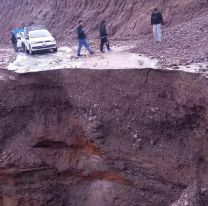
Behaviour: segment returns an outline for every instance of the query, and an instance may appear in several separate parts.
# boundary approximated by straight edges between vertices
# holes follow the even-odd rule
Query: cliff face
[[[200,75],[181,72],[147,70],[125,70],[103,71],[81,70],[64,70],[17,75],[1,70],[0,97],[0,206],[39,206],[43,205],[52,206],[126,206],[131,205],[156,206],[181,205],[186,200],[191,205],[207,206],[208,168],[208,146],[207,137],[208,119],[207,106],[208,99],[207,80]],[[196,181],[198,186],[197,192],[192,186]]]
[[[65,42],[70,40],[75,37],[75,29],[79,19],[83,19],[88,32],[95,37],[99,36],[97,31],[98,25],[101,19],[106,19],[108,24],[109,32],[112,36],[120,38],[121,37],[128,37],[140,34],[145,34],[150,32],[150,17],[152,10],[156,6],[163,12],[167,25],[183,22],[199,16],[206,12],[207,12],[207,0],[177,0],[173,1],[163,0],[106,0],[102,1],[98,0],[79,0],[75,1],[69,0],[23,0],[1,0],[0,9],[0,22],[1,28],[0,33],[0,37],[4,37],[9,37],[9,31],[13,28],[33,23],[44,24],[54,33],[61,42]],[[5,43],[4,39],[0,38],[0,43]]]
[[[69,70],[62,70],[23,74],[19,75],[5,70],[0,70],[0,206],[142,206],[185,206],[189,205],[198,206],[207,206],[208,198],[208,98],[207,79],[199,74],[192,74],[176,71],[164,71],[147,69],[143,70]],[[1,38],[0,43],[9,43],[9,31],[13,28],[33,23],[44,24],[55,34],[60,42],[67,42],[76,36],[75,28],[79,19],[84,19],[88,33],[98,37],[97,27],[101,19],[106,19],[110,33],[116,38],[123,37],[129,39],[135,35],[148,33],[150,29],[150,15],[153,7],[157,6],[161,9],[168,25],[174,25],[202,15],[206,15],[207,9],[207,0],[177,0],[173,1],[157,0],[103,0],[79,0],[75,1],[63,0],[1,0],[0,9],[0,37],[8,36],[7,42]],[[175,38],[185,42],[187,30],[185,26],[182,30],[176,26],[168,34],[170,39]],[[176,54],[171,50],[170,43],[176,48],[176,43],[172,41],[162,45],[172,57],[181,56],[178,51],[182,47],[177,47]],[[207,25],[206,21],[194,29],[195,36],[194,45],[199,39],[198,29],[203,33],[207,31],[202,29]],[[205,61],[207,56],[195,48],[191,49]],[[206,35],[200,41],[200,49],[206,39]],[[187,55],[190,59],[190,47],[187,47]],[[175,30],[180,30],[179,34],[175,34]],[[157,44],[155,50],[159,56]],[[178,40],[177,46],[182,46]],[[194,24],[198,25],[199,18]],[[185,25],[191,27],[191,23]],[[149,49],[153,51],[151,44]],[[192,51],[191,57],[195,56]],[[145,47],[141,42],[140,46]]]

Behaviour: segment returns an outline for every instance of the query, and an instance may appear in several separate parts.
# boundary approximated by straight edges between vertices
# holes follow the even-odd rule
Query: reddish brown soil
[[[145,69],[146,70],[105,70],[101,71],[85,70],[65,70],[23,74],[19,75],[5,70],[0,71],[0,206],[130,206],[207,206],[208,198],[208,98],[207,79],[199,74],[190,74],[182,72]],[[136,40],[134,52],[147,54],[160,59],[160,63],[165,67],[197,62],[207,62],[207,0],[145,1],[122,0],[88,1],[49,0],[45,1],[1,0],[0,9],[0,43],[9,45],[9,31],[13,28],[32,23],[45,24],[56,36],[60,44],[74,42],[76,24],[79,19],[84,19],[89,38],[93,40],[98,37],[98,25],[101,19],[105,18],[108,23],[109,32],[115,40],[121,40],[130,45],[132,39]],[[153,42],[152,35],[140,36],[138,34],[149,34],[151,30],[149,19],[152,9],[156,5],[162,10],[166,23],[162,44],[158,45]],[[0,64],[4,68],[13,57],[9,50],[2,50]]]
[[[202,75],[171,71],[147,70],[121,70],[107,71],[79,70],[62,70],[18,75],[2,70],[0,76],[5,76],[4,81],[0,81],[0,198],[0,206],[39,206],[43,205],[58,206],[79,206],[83,205],[110,206],[134,206],[138,205],[147,206],[168,206],[177,201],[183,192],[188,195],[183,195],[179,201],[183,201],[184,196],[192,205],[207,206],[208,170],[208,141],[207,137],[208,119],[207,107],[208,103],[207,81]],[[198,186],[192,186],[196,182]],[[188,187],[187,191],[183,191]]]

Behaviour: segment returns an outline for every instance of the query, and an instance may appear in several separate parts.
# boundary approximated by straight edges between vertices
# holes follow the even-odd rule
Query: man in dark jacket
[[[100,40],[101,38],[100,50],[103,54],[104,52],[104,44],[106,44],[108,51],[111,51],[109,41],[107,37],[108,34],[107,33],[106,25],[105,24],[105,20],[103,20],[100,25]]]
[[[17,50],[17,39],[14,33],[11,33],[11,41],[13,45],[13,46],[15,53]]]
[[[156,7],[153,11],[151,18],[151,24],[153,27],[153,31],[154,37],[156,41],[157,42],[161,42],[161,25],[164,25],[164,23],[162,15],[158,10]]]
[[[83,28],[83,21],[79,21],[79,25],[77,29],[78,37],[78,44],[79,44],[78,46],[78,50],[77,54],[80,58],[81,54],[80,55],[81,49],[83,45],[87,50],[88,50],[90,54],[93,54],[93,51],[90,46],[88,42],[87,43],[87,38],[85,32]]]

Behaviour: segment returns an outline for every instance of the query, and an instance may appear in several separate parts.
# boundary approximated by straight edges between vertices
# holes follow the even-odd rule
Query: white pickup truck
[[[22,41],[22,46],[24,51],[32,55],[34,52],[39,51],[47,51],[52,50],[53,52],[57,52],[57,45],[56,41],[49,31],[47,29],[40,27],[25,27],[24,30],[24,37]]]

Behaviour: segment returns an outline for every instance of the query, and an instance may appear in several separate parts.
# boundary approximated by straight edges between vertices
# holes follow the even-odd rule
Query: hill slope
[[[126,1],[122,0],[106,0],[102,1],[98,0],[79,0],[75,1],[69,0],[10,0],[2,0],[0,6],[0,24],[1,26],[0,37],[5,37],[5,33],[8,33],[12,28],[30,24],[30,23],[45,24],[52,31],[56,34],[58,39],[62,41],[66,41],[76,36],[74,31],[78,20],[81,19],[85,20],[86,27],[89,33],[93,33],[95,37],[98,36],[97,27],[101,19],[105,18],[108,22],[108,25],[110,32],[113,36],[120,37],[149,33],[150,29],[149,18],[153,8],[156,6],[160,8],[164,15],[168,26],[169,25],[189,20],[192,18],[197,17],[207,11],[207,0],[177,0],[173,1],[161,0],[130,0]],[[0,43],[5,43],[9,41],[9,34],[7,40],[0,38]]]

